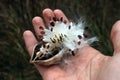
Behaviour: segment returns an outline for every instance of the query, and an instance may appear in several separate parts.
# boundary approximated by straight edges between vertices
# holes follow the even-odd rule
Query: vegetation
[[[32,18],[35,16],[42,16],[42,10],[46,8],[56,9],[60,9],[64,11],[68,18],[74,20],[72,21],[77,21],[81,16],[85,18],[90,31],[91,33],[99,38],[99,42],[97,42],[92,46],[99,50],[103,53],[107,55],[112,55],[113,50],[112,45],[110,39],[110,33],[113,23],[119,19],[120,17],[120,1],[118,0],[114,1],[110,0],[63,0],[65,1],[59,0],[1,0],[0,3],[0,62],[0,79],[3,80],[42,80],[39,74],[34,66],[29,63],[29,56],[27,53],[22,35],[24,31],[28,29],[33,31],[34,32],[31,22]]]

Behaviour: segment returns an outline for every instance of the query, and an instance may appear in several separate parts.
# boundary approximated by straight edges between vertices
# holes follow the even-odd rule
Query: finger
[[[37,41],[32,32],[28,30],[24,32],[23,35],[25,41],[26,47],[28,51],[30,56],[32,55],[32,51],[34,46],[37,42]],[[34,64],[42,76],[43,74],[43,72],[47,69],[39,65],[35,64]]]
[[[37,42],[37,41],[32,33],[32,32],[27,30],[27,31],[24,32],[23,35],[25,41],[26,47],[28,51],[30,56],[32,55],[32,51],[34,46]],[[45,68],[39,65],[35,64],[34,64],[42,76],[43,74],[43,73],[45,70]]]
[[[55,16],[59,21],[62,17],[63,19],[63,21],[68,24],[69,22],[69,21],[65,15],[61,10],[57,9],[55,10],[54,11]]]
[[[34,17],[32,21],[34,27],[35,33],[36,31],[36,35],[39,41],[43,40],[42,39],[43,34],[44,36],[44,25],[43,21],[41,17]]]
[[[53,11],[51,9],[47,8],[48,9],[44,9],[43,12],[43,16],[45,20],[47,26],[48,24],[49,26],[50,21],[55,17]]]
[[[113,26],[111,33],[111,39],[113,44],[114,50],[115,55],[116,53],[120,52],[120,21],[117,21]]]
[[[32,51],[34,46],[37,42],[37,41],[32,32],[28,30],[24,32],[23,35],[26,47],[31,57],[32,54]]]

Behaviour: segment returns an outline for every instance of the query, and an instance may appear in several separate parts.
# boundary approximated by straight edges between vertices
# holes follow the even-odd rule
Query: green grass
[[[34,16],[42,16],[42,10],[46,8],[56,9],[60,8],[59,9],[63,10],[63,11],[69,19],[73,19],[71,20],[76,21],[81,18],[79,17],[83,17],[86,19],[87,25],[90,29],[90,33],[93,35],[97,36],[99,39],[99,41],[94,43],[93,46],[94,47],[99,50],[106,55],[112,55],[113,49],[110,39],[110,33],[112,26],[116,20],[120,19],[120,1],[118,0],[115,1],[105,0],[64,0],[64,2],[60,0],[10,0],[1,0],[0,3],[0,62],[0,79],[3,80],[42,80],[39,74],[34,66],[29,63],[29,58],[30,58],[26,50],[22,34],[27,29],[31,30],[34,32],[31,21]]]

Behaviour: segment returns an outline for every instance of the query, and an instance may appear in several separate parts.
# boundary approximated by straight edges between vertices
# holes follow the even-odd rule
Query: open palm
[[[38,70],[42,76],[44,80],[120,80],[120,44],[120,36],[119,38],[120,32],[120,21],[117,21],[113,27],[112,31],[111,32],[111,38],[113,43],[114,49],[114,56],[111,57],[102,55],[100,52],[89,46],[84,47],[78,51],[76,55],[67,58],[67,65],[65,62],[61,63],[58,65],[56,65],[48,67],[44,67],[40,65],[36,64],[35,65]],[[34,29],[36,33],[37,39],[35,37],[31,31],[27,30],[23,34],[26,46],[29,53],[31,56],[33,48],[36,43],[41,40],[42,34],[42,29],[43,27],[44,29],[45,25],[42,18],[40,17],[36,17],[32,20],[34,28]],[[57,10],[52,11],[51,9],[46,9],[43,11],[43,15],[46,22],[46,25],[48,25],[53,18],[55,18],[60,19],[61,17],[69,23],[68,19],[66,17],[62,11],[57,9]]]

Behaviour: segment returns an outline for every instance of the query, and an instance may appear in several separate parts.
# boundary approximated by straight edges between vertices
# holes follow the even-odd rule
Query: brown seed
[[[63,17],[61,17],[60,19],[61,23],[63,21]]]
[[[78,44],[79,45],[82,43],[79,41]]]
[[[71,49],[68,50],[71,51]]]
[[[53,21],[57,21],[55,17],[53,17]]]
[[[38,38],[41,42],[43,38],[43,36],[42,35],[38,35]]]
[[[57,40],[53,39],[53,42],[56,43],[56,41]]]
[[[71,51],[72,55],[75,56],[75,55],[74,51]]]
[[[50,25],[54,27],[55,25],[55,23],[54,22],[50,22]]]
[[[66,33],[65,35],[64,33],[64,37],[67,37]]]
[[[46,49],[47,42],[43,42],[42,44],[44,49],[45,47]]]
[[[43,30],[45,29],[41,26],[39,26],[39,29]]]
[[[47,47],[46,46],[46,44],[43,44],[43,48]]]
[[[63,34],[61,32],[61,37],[63,37]]]
[[[47,45],[47,49],[51,46]]]
[[[90,28],[86,27],[85,26],[84,30],[88,30]]]
[[[83,37],[80,35],[78,35],[78,38],[81,39]]]
[[[55,36],[57,38],[58,38],[56,34]]]
[[[39,32],[42,34],[45,34],[45,32],[43,31]]]
[[[66,25],[67,21],[66,20],[63,21]]]
[[[53,28],[51,28],[51,31],[53,31]]]
[[[88,38],[90,35],[91,34],[85,33],[83,34],[85,38]]]
[[[55,38],[54,41],[51,37],[50,40],[54,43],[56,42]]]
[[[71,28],[70,24],[68,28],[71,29]]]
[[[63,40],[62,37],[63,36],[59,36],[61,42]]]

